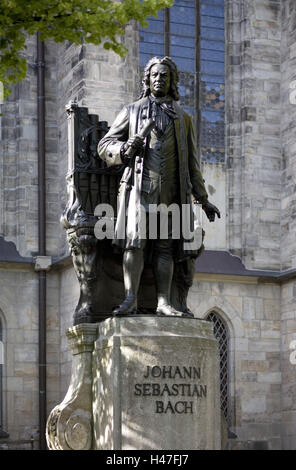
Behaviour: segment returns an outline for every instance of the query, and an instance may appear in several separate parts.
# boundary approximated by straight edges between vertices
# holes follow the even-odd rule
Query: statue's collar
[[[159,98],[154,96],[155,95],[150,94],[149,97],[150,101],[159,105],[162,110],[171,118],[173,119],[177,119],[179,115],[175,112],[173,104],[173,100],[170,96],[160,97]]]
[[[156,97],[150,93],[149,98],[152,102],[154,102],[158,104],[162,104],[164,103],[168,105],[172,105],[173,103],[173,98],[168,95],[167,95],[163,97]]]

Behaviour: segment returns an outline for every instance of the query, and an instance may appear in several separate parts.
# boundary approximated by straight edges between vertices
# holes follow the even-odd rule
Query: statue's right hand
[[[144,138],[137,134],[128,139],[124,146],[124,150],[125,152],[131,147],[137,152],[141,150],[143,146],[144,140]]]

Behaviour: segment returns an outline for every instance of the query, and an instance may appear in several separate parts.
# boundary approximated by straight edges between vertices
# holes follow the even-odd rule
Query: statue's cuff
[[[121,155],[121,152],[122,142],[113,142],[108,145],[106,162],[107,166],[120,165],[123,163]]]

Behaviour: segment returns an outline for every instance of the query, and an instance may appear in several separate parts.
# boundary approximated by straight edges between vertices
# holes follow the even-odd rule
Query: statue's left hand
[[[206,214],[210,222],[212,222],[215,220],[215,216],[216,214],[219,219],[221,217],[219,209],[214,205],[207,201],[203,205],[202,203],[202,207]]]

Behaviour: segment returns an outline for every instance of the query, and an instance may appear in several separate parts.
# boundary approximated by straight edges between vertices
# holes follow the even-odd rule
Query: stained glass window
[[[174,5],[169,9],[159,12],[157,18],[150,18],[148,28],[140,28],[140,67],[143,69],[148,60],[156,55],[160,56],[168,55],[176,62],[179,72],[180,105],[195,118],[197,135],[199,143],[200,156],[203,161],[214,162],[225,162],[225,107],[224,78],[225,74],[224,65],[224,0],[175,0]]]
[[[156,55],[164,55],[164,11],[160,11],[157,18],[153,17],[149,19],[149,24],[148,28],[140,28],[140,42],[139,46],[140,56],[140,67],[143,68],[150,59]]]
[[[225,161],[225,109],[224,78],[225,74],[224,65],[224,1],[214,0],[200,0],[200,78],[199,82],[200,90],[200,150],[202,161],[219,162]]]

